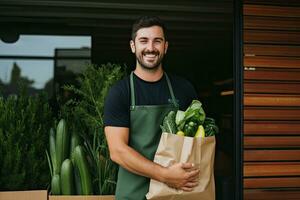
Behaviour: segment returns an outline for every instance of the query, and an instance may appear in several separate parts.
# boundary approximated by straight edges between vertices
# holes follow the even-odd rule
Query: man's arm
[[[108,126],[104,128],[109,148],[110,154],[111,159],[127,170],[139,175],[151,178],[161,182],[163,182],[172,187],[186,191],[192,191],[193,188],[198,185],[199,169],[194,169],[192,163],[178,163],[173,165],[169,167],[164,167],[149,160],[136,151],[128,145],[129,135],[129,128],[123,127],[116,127]]]

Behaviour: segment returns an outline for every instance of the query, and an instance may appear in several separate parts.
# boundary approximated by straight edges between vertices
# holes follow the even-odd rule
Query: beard
[[[154,71],[158,69],[161,64],[164,57],[164,54],[161,54],[157,51],[142,51],[144,52],[140,52],[142,53],[138,55],[136,53],[136,57],[137,61],[142,68],[148,70]],[[154,55],[158,57],[156,61],[152,63],[149,63],[145,62],[144,58],[143,57],[148,54]]]

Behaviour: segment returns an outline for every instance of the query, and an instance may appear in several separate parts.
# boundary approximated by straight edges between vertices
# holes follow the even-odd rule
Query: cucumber
[[[90,195],[93,193],[92,190],[92,186],[91,175],[89,171],[88,163],[86,157],[83,147],[81,145],[77,145],[79,146],[76,146],[73,153],[74,159],[75,164],[79,172],[80,179],[81,185],[81,190],[83,195]]]
[[[75,190],[77,195],[82,195],[82,191],[81,186],[80,177],[78,169],[74,163],[74,151],[75,147],[81,143],[79,135],[76,133],[72,132],[71,140],[70,145],[70,157],[74,167],[74,174],[75,186]]]
[[[55,144],[56,146],[55,139],[55,133],[52,127],[50,130],[49,138],[49,142],[50,156],[52,164],[53,174],[58,174],[56,154],[56,149]]]
[[[76,146],[80,144],[80,139],[77,133],[72,132],[70,144],[70,157],[73,163],[74,160],[73,157],[73,152]]]
[[[73,164],[74,168],[74,176],[75,184],[76,194],[78,195],[82,195],[82,188],[80,178],[79,171],[77,167],[75,167],[77,166]]]
[[[70,159],[65,159],[62,164],[61,169],[61,191],[62,195],[71,195],[75,194],[74,183],[74,172],[72,163]]]
[[[66,126],[66,123],[64,119],[61,119],[57,127],[56,140],[56,150],[57,168],[59,174],[60,172],[60,170],[62,162],[68,157],[69,153],[69,137]]]
[[[56,175],[52,176],[51,185],[51,191],[52,195],[60,195],[61,193],[60,180],[60,176],[58,174],[54,174]]]

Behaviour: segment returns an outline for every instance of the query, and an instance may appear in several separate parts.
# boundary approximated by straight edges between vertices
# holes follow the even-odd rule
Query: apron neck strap
[[[133,82],[133,70],[130,75],[130,82],[131,98],[131,107],[135,107],[136,104],[135,99],[134,80]],[[172,87],[171,83],[167,74],[167,73],[164,72],[164,74],[166,78],[168,86],[168,90],[169,89],[172,100],[172,104],[173,103],[175,107],[178,107],[178,104],[175,98],[175,97]]]
[[[135,106],[135,92],[134,88],[133,75],[133,70],[130,75],[130,83],[131,97],[131,107],[134,108]]]
[[[167,74],[167,73],[164,72],[164,74],[166,77],[167,82],[170,93],[172,100],[174,106],[177,107],[179,106],[176,100],[172,87],[171,83]]]

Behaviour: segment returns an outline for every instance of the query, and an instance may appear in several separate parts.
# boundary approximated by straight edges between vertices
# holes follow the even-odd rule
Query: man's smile
[[[153,61],[157,58],[158,54],[159,53],[154,53],[156,52],[152,53],[143,53],[143,57],[146,58],[147,61]]]

